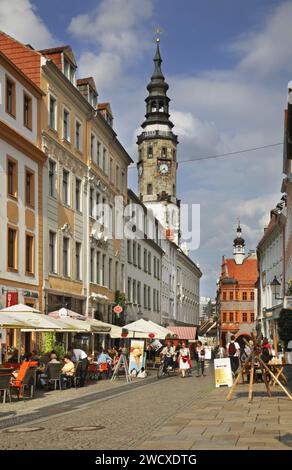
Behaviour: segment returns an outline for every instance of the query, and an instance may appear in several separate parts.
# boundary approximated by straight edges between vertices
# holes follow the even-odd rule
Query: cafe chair
[[[57,387],[57,383],[59,385],[59,389],[62,390],[62,385],[61,374],[62,364],[60,363],[50,363],[51,364],[48,364],[47,372],[46,370],[48,384],[53,384],[56,391]]]
[[[11,378],[11,374],[6,372],[6,374],[0,374],[0,393],[3,392],[3,403],[6,403],[6,396],[7,394],[11,403],[10,383]]]
[[[16,379],[12,378],[10,387],[12,390],[16,390],[18,398],[25,398],[25,390],[28,389],[30,390],[30,398],[34,397],[36,377],[36,364],[38,363],[32,362],[22,362],[19,372]]]

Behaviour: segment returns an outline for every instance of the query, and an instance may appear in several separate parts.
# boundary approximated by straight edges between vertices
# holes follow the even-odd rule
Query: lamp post
[[[284,298],[279,296],[278,293],[278,292],[280,288],[281,284],[275,275],[274,278],[272,282],[270,284],[271,291],[275,298],[275,300],[283,300]]]

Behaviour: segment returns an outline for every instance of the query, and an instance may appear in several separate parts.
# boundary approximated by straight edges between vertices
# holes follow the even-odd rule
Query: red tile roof
[[[167,328],[177,335],[179,340],[195,340],[196,338],[197,329],[195,326],[189,327],[191,326],[168,326]]]
[[[234,259],[225,259],[225,275],[223,275],[224,278],[228,277],[229,278],[233,278],[239,281],[239,282],[246,281],[253,283],[255,283],[258,277],[257,260],[256,258],[245,258],[242,264],[236,264]]]

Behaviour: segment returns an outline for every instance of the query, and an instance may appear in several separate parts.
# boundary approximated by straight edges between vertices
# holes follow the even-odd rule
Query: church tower
[[[179,202],[176,197],[177,147],[178,141],[177,137],[172,131],[174,124],[170,121],[169,106],[170,99],[167,95],[168,85],[165,81],[161,68],[162,61],[161,57],[159,44],[160,40],[156,38],[156,52],[154,58],[154,71],[147,89],[149,94],[145,100],[146,104],[146,110],[145,119],[142,125],[142,132],[137,138],[139,156],[137,165],[138,171],[138,178],[139,196],[147,208],[151,209],[154,215],[160,222],[165,229],[167,236],[177,244],[179,244],[180,232],[180,219]]]
[[[234,259],[236,264],[243,264],[244,259],[245,255],[245,241],[242,237],[242,231],[240,225],[240,223],[238,223],[237,232],[237,236],[234,240],[234,245],[233,243],[234,249],[233,253],[234,255]]]

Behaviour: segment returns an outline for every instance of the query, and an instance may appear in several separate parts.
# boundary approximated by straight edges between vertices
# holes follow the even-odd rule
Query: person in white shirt
[[[227,345],[227,354],[230,359],[232,373],[235,374],[239,367],[240,345],[235,341],[235,337],[236,336],[232,335],[230,341]]]
[[[78,373],[80,383],[80,387],[83,387],[85,384],[88,366],[88,357],[85,351],[79,348],[74,347],[71,349],[72,355],[73,353],[72,361],[78,363],[78,369],[76,366],[76,370],[77,372],[77,368],[80,372],[80,376]]]

